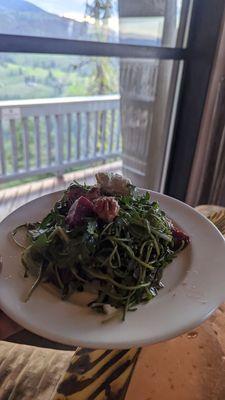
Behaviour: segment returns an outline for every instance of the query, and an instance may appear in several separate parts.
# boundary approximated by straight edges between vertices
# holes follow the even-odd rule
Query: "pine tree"
[[[94,0],[90,2],[87,0],[85,14],[94,19],[95,23],[95,35],[94,39],[98,41],[102,41],[107,42],[109,39],[109,26],[108,22],[113,13],[113,0]],[[112,69],[112,64],[111,60],[105,58],[99,57],[94,57],[94,66],[92,76],[91,91],[93,91],[93,85],[95,90],[99,94],[104,94],[109,93],[111,86],[110,77],[111,79],[110,73]]]

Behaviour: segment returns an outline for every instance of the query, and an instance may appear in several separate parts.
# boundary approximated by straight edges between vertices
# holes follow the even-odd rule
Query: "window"
[[[170,1],[160,0],[142,1],[142,4],[136,1],[112,0],[101,0],[97,1],[89,0],[69,1],[51,0],[31,0],[27,1],[21,0],[1,0],[0,9],[1,16],[0,33],[7,34],[67,39],[88,40],[116,43],[120,42],[129,44],[161,46],[165,45],[165,38],[163,34],[165,27],[169,23],[171,33],[167,39],[167,45],[172,47],[176,45],[176,36],[181,18],[181,12],[183,0],[176,0]]]
[[[0,6],[0,16],[3,22],[0,26],[0,48],[2,64],[0,70],[3,77],[1,100],[30,97],[39,99],[43,98],[96,95],[118,96],[121,114],[120,134],[122,139],[122,156],[125,173],[133,179],[136,184],[158,190],[164,190],[181,198],[184,197],[191,165],[191,159],[196,140],[207,87],[224,4],[219,0],[216,8],[207,0],[203,3],[196,0],[143,0],[138,2],[127,0],[92,0],[72,2],[51,0],[2,0]],[[202,95],[198,100],[196,110],[192,109],[191,98],[198,90]],[[5,63],[13,80],[5,86],[4,67]],[[100,115],[99,142],[104,136],[102,118],[104,113]],[[185,177],[175,189],[177,175],[181,169]],[[188,163],[187,172],[181,155],[182,150]],[[4,168],[4,155],[1,151],[2,176]],[[184,149],[180,146],[183,141],[187,144]],[[183,135],[189,125],[189,134]],[[85,160],[81,156],[76,162]],[[36,160],[37,170],[40,163]],[[0,140],[4,140],[4,132]],[[211,28],[205,30],[206,25]],[[8,112],[1,112],[6,116]],[[107,147],[110,143],[103,143]]]

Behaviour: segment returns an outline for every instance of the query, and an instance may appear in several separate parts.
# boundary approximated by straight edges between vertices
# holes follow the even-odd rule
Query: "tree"
[[[94,0],[89,3],[89,1],[86,2],[86,8],[85,15],[90,17],[94,19],[95,25],[95,32],[94,39],[98,41],[102,41],[106,42],[109,41],[110,35],[109,22],[109,18],[112,17],[113,12],[114,0]],[[115,79],[111,79],[115,76],[115,67],[110,59],[99,57],[95,57],[93,61],[92,78],[90,84],[90,90],[91,92],[95,91],[95,93],[102,94],[110,93],[115,91]]]

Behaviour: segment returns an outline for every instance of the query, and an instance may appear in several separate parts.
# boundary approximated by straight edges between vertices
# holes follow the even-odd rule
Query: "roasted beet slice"
[[[84,221],[85,217],[89,217],[93,215],[94,215],[94,207],[92,202],[85,197],[81,196],[73,203],[69,210],[68,214],[66,218],[66,223],[72,228],[80,224]]]
[[[93,201],[97,199],[101,196],[100,188],[98,186],[94,186],[83,196],[89,199],[91,201]]]
[[[175,244],[175,248],[179,248],[182,243],[183,242],[184,242],[186,246],[190,241],[189,236],[179,229],[173,225],[171,225],[171,229],[173,237]]]
[[[72,186],[67,190],[66,195],[68,200],[70,204],[73,204],[79,197],[84,196],[85,196],[86,192],[84,188],[79,186]]]
[[[71,186],[67,191],[66,196],[67,194],[67,198],[70,204],[72,204],[78,199],[82,196],[92,201],[96,199],[101,196],[100,190],[98,186],[94,186],[90,188],[92,189],[86,190],[85,188],[78,186]]]

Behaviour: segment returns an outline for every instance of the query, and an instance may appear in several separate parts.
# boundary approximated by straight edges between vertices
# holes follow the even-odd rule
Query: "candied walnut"
[[[128,195],[132,193],[133,187],[130,180],[122,177],[121,175],[117,174],[112,174],[102,173],[100,172],[95,175],[97,182],[100,186],[102,191],[105,193],[117,195]]]
[[[119,205],[117,201],[114,197],[109,197],[105,196],[98,199],[94,201],[94,210],[98,217],[106,222],[110,222],[113,221],[118,214],[120,209]]]

